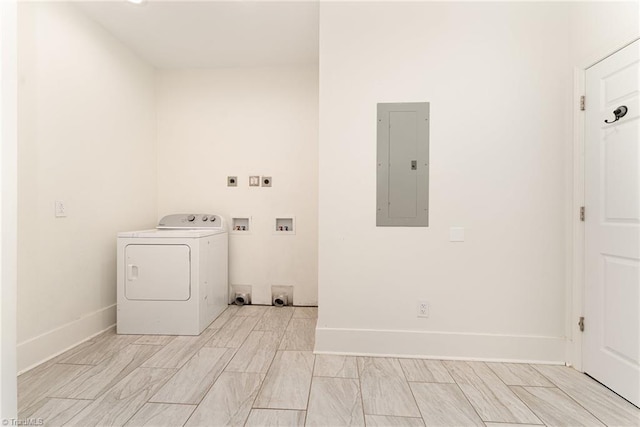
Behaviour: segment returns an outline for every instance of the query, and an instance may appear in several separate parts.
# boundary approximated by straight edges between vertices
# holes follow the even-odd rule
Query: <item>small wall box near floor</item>
[[[228,302],[228,232],[221,216],[207,214],[177,214],[163,217],[157,229],[118,233],[117,251],[117,334],[199,335],[226,307]]]

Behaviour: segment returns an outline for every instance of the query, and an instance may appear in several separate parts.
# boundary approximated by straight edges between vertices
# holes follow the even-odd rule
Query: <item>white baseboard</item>
[[[315,354],[334,354],[367,356],[433,359],[464,360],[529,363],[565,364],[565,339],[561,337],[527,336],[416,331],[392,330],[369,330],[326,328],[316,328]]]
[[[22,342],[17,345],[17,363],[18,375],[48,360],[85,341],[114,325],[116,321],[116,304],[107,307],[85,315],[80,318],[38,336]]]

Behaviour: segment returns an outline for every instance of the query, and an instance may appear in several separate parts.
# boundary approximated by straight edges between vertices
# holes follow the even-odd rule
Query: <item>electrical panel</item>
[[[377,189],[377,226],[428,226],[429,142],[429,102],[419,103],[378,103],[377,108]]]

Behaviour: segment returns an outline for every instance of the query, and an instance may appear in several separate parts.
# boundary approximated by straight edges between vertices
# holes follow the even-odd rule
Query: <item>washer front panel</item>
[[[130,244],[125,247],[125,298],[130,300],[165,301],[188,301],[191,296],[191,252],[189,246],[180,244],[162,245],[152,245]]]

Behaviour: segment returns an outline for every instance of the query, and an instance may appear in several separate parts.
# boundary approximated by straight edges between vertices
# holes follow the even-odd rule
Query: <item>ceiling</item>
[[[123,0],[113,1],[88,1],[74,2],[83,12],[128,46],[149,63],[159,68],[214,68],[271,66],[301,64],[314,64],[318,62],[318,2],[222,1],[149,1],[141,5],[135,5]]]

